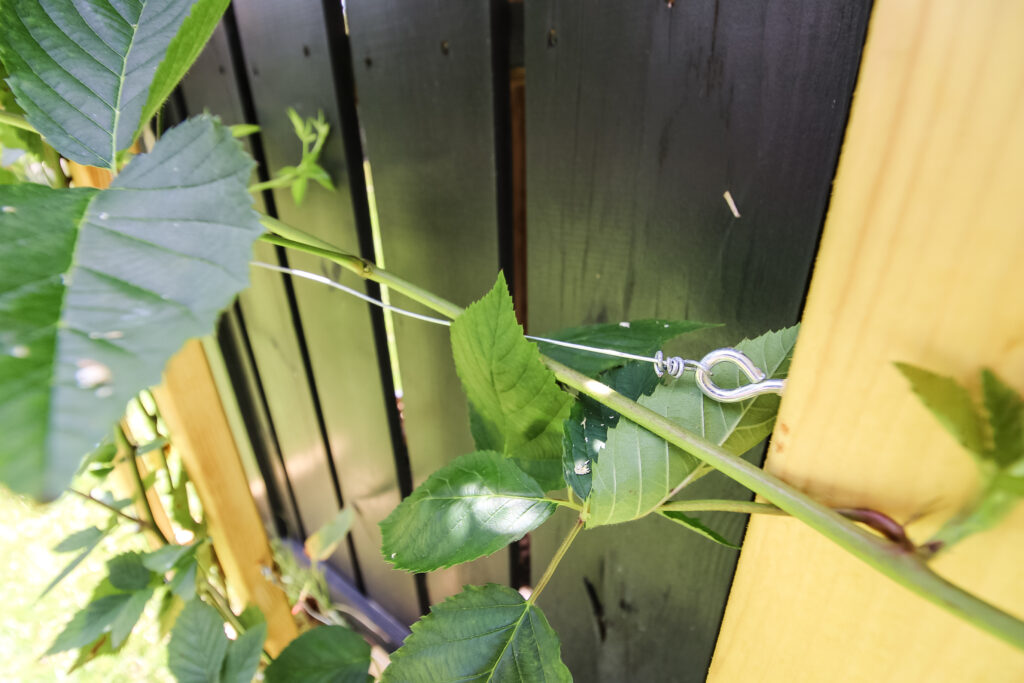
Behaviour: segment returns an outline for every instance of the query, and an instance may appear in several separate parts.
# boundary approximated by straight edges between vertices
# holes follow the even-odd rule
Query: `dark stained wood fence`
[[[799,319],[854,87],[870,6],[869,1],[808,3],[528,0],[524,3],[349,0],[346,21],[338,2],[237,0],[174,101],[179,116],[209,110],[229,123],[258,122],[262,132],[247,141],[263,168],[261,179],[300,156],[285,108],[310,117],[323,110],[333,130],[322,161],[338,188],[332,193],[313,186],[301,207],[284,191],[263,192],[259,208],[343,248],[374,257],[365,160],[369,163],[386,268],[464,306],[488,290],[501,266],[513,277],[528,330],[540,334],[566,326],[646,317],[689,318],[726,324],[669,350],[696,354]],[[323,285],[253,269],[251,286],[222,325],[220,338],[263,481],[253,482],[268,528],[300,541],[345,504],[360,513],[347,543],[331,560],[353,586],[405,623],[467,583],[513,583],[539,576],[572,518],[557,516],[520,548],[422,578],[392,571],[381,556],[378,524],[410,489],[437,468],[471,449],[466,403],[454,371],[446,330],[399,318],[395,323],[395,350],[403,394],[398,403],[382,313]],[[564,658],[578,681],[703,680],[712,653],[737,555],[657,519],[583,533],[539,602],[562,639]],[[317,260],[260,245],[255,258],[321,273],[376,291]],[[708,496],[743,497],[741,489],[711,476],[699,485]],[[525,74],[525,107],[510,106],[510,70]],[[714,522],[733,540],[743,535],[743,519],[723,516]],[[519,153],[525,156],[526,206],[515,202]],[[523,122],[526,148],[512,148]],[[741,216],[736,218],[722,194],[728,190]]]

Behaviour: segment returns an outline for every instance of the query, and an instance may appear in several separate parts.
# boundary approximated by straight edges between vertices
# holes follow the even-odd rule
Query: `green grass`
[[[105,560],[120,552],[146,549],[144,539],[124,525],[106,538],[74,572],[42,599],[36,599],[48,583],[75,555],[54,553],[50,549],[71,532],[94,525],[105,525],[110,515],[101,508],[80,498],[67,496],[48,506],[31,504],[0,488],[0,681],[100,681],[113,683],[143,681],[173,681],[166,667],[166,640],[159,637],[155,616],[157,602],[153,600],[120,654],[96,659],[69,675],[68,670],[76,658],[76,651],[40,658],[75,612],[85,606],[95,586],[105,574]]]

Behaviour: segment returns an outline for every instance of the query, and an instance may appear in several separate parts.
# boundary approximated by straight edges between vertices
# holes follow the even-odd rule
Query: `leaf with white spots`
[[[110,430],[135,392],[157,382],[166,361],[188,338],[210,333],[219,312],[247,285],[252,244],[262,231],[246,187],[253,164],[227,129],[209,117],[199,117],[168,131],[151,153],[135,158],[106,190],[57,190],[38,185],[0,186],[0,297],[0,460],[0,481],[16,491],[51,498],[67,486],[80,461]]]

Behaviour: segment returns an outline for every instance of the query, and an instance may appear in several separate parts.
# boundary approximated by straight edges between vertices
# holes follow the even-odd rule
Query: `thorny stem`
[[[579,517],[559,547],[546,568],[544,573],[531,594],[527,602],[531,605],[535,603],[537,599],[550,580],[558,566],[584,525],[584,519]]]
[[[620,394],[602,383],[542,355],[541,359],[562,383],[590,397],[733,479],[807,525],[874,568],[912,591],[961,618],[1024,651],[1024,622],[958,587],[933,572],[916,553],[908,552],[906,548],[872,534],[778,478]],[[386,285],[398,292],[450,318],[455,318],[462,312],[461,308],[419,287],[394,276],[359,257],[341,252],[327,243],[274,219],[262,217],[263,225],[280,236],[263,236],[264,241],[324,257],[363,277]]]
[[[151,528],[150,524],[146,521],[135,517],[126,513],[119,509],[102,501],[87,493],[70,487],[68,491],[94,503],[143,528]]]

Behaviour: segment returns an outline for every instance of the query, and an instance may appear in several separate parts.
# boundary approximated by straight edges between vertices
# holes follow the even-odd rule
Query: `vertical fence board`
[[[408,622],[419,614],[412,577],[391,569],[381,558],[378,523],[399,501],[385,402],[391,398],[384,396],[367,304],[316,283],[296,280],[295,292],[329,444],[330,455],[321,443],[310,449],[298,465],[322,486],[331,480],[327,457],[333,457],[345,503],[359,512],[351,532],[367,594]],[[299,160],[300,145],[285,112],[290,105],[302,116],[314,116],[322,110],[333,131],[320,160],[338,188],[334,194],[312,185],[302,206],[296,206],[287,191],[274,193],[280,218],[340,247],[358,253],[358,242],[348,181],[328,35],[321,3],[309,1],[282,3],[267,0],[250,0],[234,5],[268,165],[272,171]],[[296,484],[301,503],[314,496],[318,513],[306,521],[311,532],[336,509],[335,497]],[[311,256],[288,254],[292,266],[340,279],[340,269]]]
[[[327,482],[298,464],[316,450],[319,439],[312,400],[306,381],[296,336],[292,326],[289,305],[281,275],[253,267],[250,271],[251,284],[239,297],[260,379],[266,391],[268,407],[286,467],[293,478],[293,487],[306,493],[297,503],[301,520],[293,520],[288,532],[300,537],[322,513],[310,506],[310,499],[323,498],[314,493]],[[221,117],[226,125],[245,122],[227,37],[221,24],[181,85],[186,105],[194,112],[206,109]],[[254,259],[277,263],[272,246],[258,243],[254,250]],[[287,491],[282,471],[277,478],[279,489]],[[257,207],[263,209],[262,202],[257,198]]]
[[[386,267],[405,278],[463,306],[482,295],[493,285],[498,269],[496,181],[489,0],[461,3],[412,3],[395,1],[364,0],[347,4],[361,124],[365,132],[366,152],[371,166]],[[396,316],[395,333],[403,387],[404,421],[413,479],[418,484],[435,470],[474,448],[468,425],[468,408],[452,360],[448,330]],[[428,575],[432,603],[460,590],[465,583],[508,582],[507,553],[503,551],[483,560]]]
[[[920,365],[978,387],[978,369],[988,365],[1019,391],[1024,391],[1024,310],[1018,302],[1024,287],[1024,224],[1018,208],[1024,165],[1024,43],[1020,39],[1024,5],[992,0],[965,5],[881,0],[876,3],[852,115],[790,379],[767,461],[770,470],[830,505],[874,507],[902,520],[928,515],[910,526],[909,534],[920,542],[977,490],[972,460],[926,411],[891,363],[898,360]],[[894,584],[797,522],[752,520],[711,671],[713,680],[834,680],[839,670],[843,681],[1004,681],[1024,678],[1024,654]],[[1017,616],[1024,617],[1024,507],[1018,506],[1000,527],[968,538],[935,560],[938,573]]]
[[[726,327],[697,336],[669,350],[692,354],[796,322],[829,192],[864,35],[869,2],[779,6],[759,3],[595,3],[540,0],[526,3],[525,46],[527,118],[528,298],[530,331],[540,334],[569,325],[656,316],[726,323]],[[569,667],[579,680],[704,680],[736,555],[665,522],[650,519],[582,534],[540,601],[561,638]],[[572,519],[567,515],[533,534],[533,574],[539,576]],[[745,495],[738,487],[710,477],[699,483],[702,494],[717,497]],[[742,518],[719,516],[711,521],[734,541],[742,532]],[[736,219],[722,195],[729,190],[742,217]]]
[[[274,657],[298,635],[285,593],[265,573],[274,565],[267,537],[247,485],[246,477],[201,342],[192,339],[169,362],[161,385],[154,390],[161,412],[202,503],[205,517],[228,581],[242,602],[257,606],[266,618],[268,629],[266,648]]]

